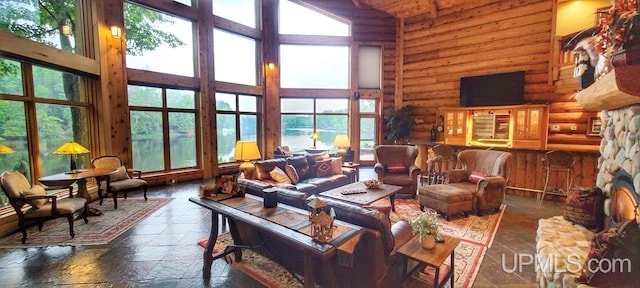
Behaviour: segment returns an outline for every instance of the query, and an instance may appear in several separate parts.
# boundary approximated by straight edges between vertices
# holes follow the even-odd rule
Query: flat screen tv
[[[460,81],[460,105],[464,107],[487,106],[516,105],[524,103],[524,81],[525,71],[514,72],[486,75],[467,77],[462,77]]]

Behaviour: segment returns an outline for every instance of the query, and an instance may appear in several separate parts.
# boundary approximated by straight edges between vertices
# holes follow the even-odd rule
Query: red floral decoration
[[[602,13],[598,24],[600,28],[598,35],[598,43],[597,47],[598,51],[602,53],[619,50],[629,41],[633,41],[635,38],[640,37],[638,27],[640,20],[638,9],[640,0],[616,0],[608,11]]]

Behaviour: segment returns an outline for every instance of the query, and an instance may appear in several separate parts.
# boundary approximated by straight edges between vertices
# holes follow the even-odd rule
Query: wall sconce
[[[269,70],[274,70],[275,68],[275,64],[271,62],[267,64],[269,65],[268,66]]]
[[[112,37],[116,39],[120,39],[121,37],[121,28],[116,26],[112,26],[111,29],[111,33]]]
[[[65,20],[65,22],[60,26],[61,30],[61,33],[65,36],[70,36],[72,35],[71,26],[68,21],[69,20]]]

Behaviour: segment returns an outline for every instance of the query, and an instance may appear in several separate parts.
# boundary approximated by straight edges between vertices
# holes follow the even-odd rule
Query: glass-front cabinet
[[[523,148],[532,149],[544,149],[546,145],[546,134],[548,123],[548,109],[546,105],[532,105],[497,106],[441,108],[440,115],[444,115],[445,122],[444,133],[444,144],[489,147]]]

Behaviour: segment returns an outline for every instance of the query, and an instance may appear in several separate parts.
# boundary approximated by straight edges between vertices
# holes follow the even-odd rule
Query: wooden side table
[[[444,243],[437,243],[433,249],[426,249],[422,247],[419,239],[419,235],[416,235],[410,240],[397,250],[401,254],[405,257],[403,267],[403,278],[405,278],[428,266],[433,267],[435,271],[433,286],[435,288],[444,286],[448,279],[450,280],[450,287],[454,288],[454,251],[460,242],[460,239],[445,235],[441,235],[444,239]],[[450,266],[444,277],[440,277],[440,271],[447,257],[450,257]],[[407,273],[408,259],[416,260],[419,263]]]
[[[347,162],[345,163],[343,163],[342,167],[346,168],[350,168],[355,170],[354,177],[354,182],[358,182],[359,180],[359,169],[360,165],[359,163]]]

